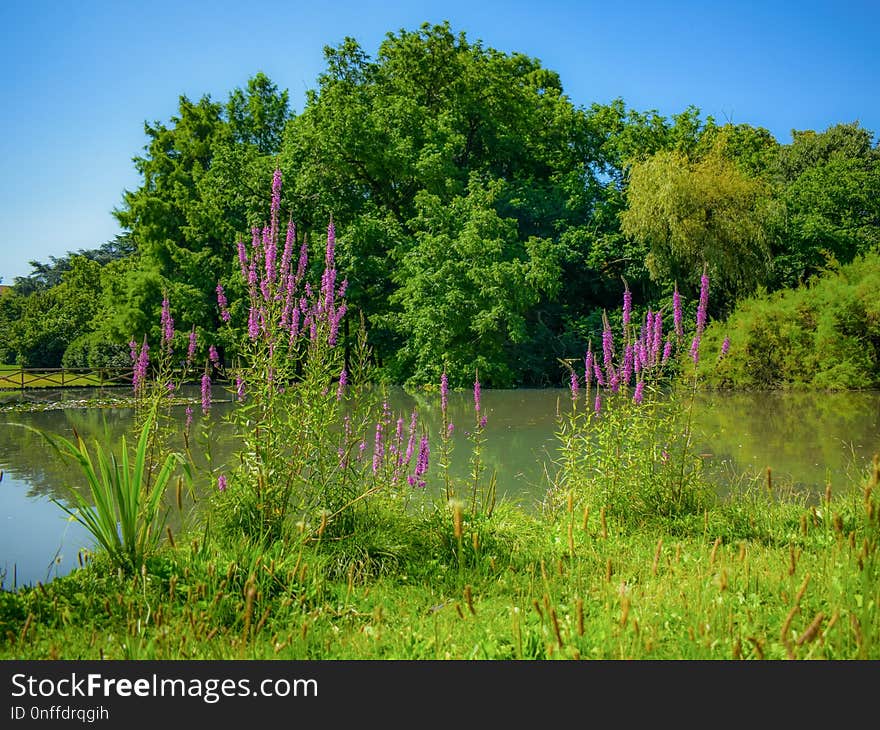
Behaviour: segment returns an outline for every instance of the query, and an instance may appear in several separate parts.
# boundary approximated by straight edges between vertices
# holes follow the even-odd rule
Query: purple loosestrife
[[[235,379],[236,396],[239,401],[243,400],[245,396],[245,384],[244,380],[241,375],[237,375]]]
[[[341,371],[339,376],[336,397],[337,401],[342,401],[343,397],[344,397],[348,380],[347,370],[343,367]]]
[[[473,394],[474,398],[474,406],[475,412],[478,416],[480,414],[481,406],[481,386],[478,377],[475,377]]]
[[[676,283],[673,294],[673,315],[674,329],[675,333],[679,338],[683,337],[683,317],[681,299]]]
[[[701,277],[701,285],[697,312],[696,325],[697,337],[699,338],[704,331],[707,319],[707,313],[709,289],[709,279],[704,265],[704,272]]]
[[[249,308],[248,323],[248,335],[251,340],[256,340],[259,334],[260,328],[260,324],[258,310],[252,306]]]
[[[594,413],[598,415],[601,411],[601,398],[600,394],[597,389],[597,391],[594,403]]]
[[[186,418],[185,425],[185,430],[189,431],[192,423],[193,415],[193,410],[191,406],[187,405],[185,409],[185,414]]]
[[[663,349],[662,360],[662,364],[666,364],[670,357],[672,352],[673,347],[673,343],[671,339],[668,339],[665,344]]]
[[[624,352],[624,360],[620,375],[622,384],[628,386],[633,373],[635,356],[633,345],[628,343],[625,347]]]
[[[444,368],[440,381],[441,414],[445,417],[448,411],[448,394],[449,390],[447,373]]]
[[[416,432],[417,426],[417,411],[413,410],[411,414],[411,418],[409,426],[408,438],[408,442],[405,455],[405,462],[407,465],[410,463],[415,447]]]
[[[622,311],[623,331],[624,340],[626,338],[627,328],[631,320],[632,308],[632,294],[625,282],[625,289],[623,297],[623,307]]]
[[[614,352],[613,335],[607,316],[603,313],[603,332],[602,336],[603,354],[603,363],[606,377],[610,379],[613,372],[613,356]]]
[[[218,352],[215,346],[213,344],[209,346],[209,351],[208,355],[209,357],[209,361],[215,366],[219,365],[220,361]]]
[[[572,370],[570,381],[570,387],[571,397],[574,402],[578,399],[579,391],[579,383],[577,374]]]
[[[381,421],[376,423],[376,428],[374,442],[374,447],[372,469],[374,474],[378,473],[385,453],[384,444],[383,425]]]
[[[136,341],[132,338],[129,343],[130,353],[130,359],[133,366],[136,364],[138,356],[138,345]]]
[[[584,359],[584,385],[589,391],[593,374],[593,354],[590,345]]]
[[[325,257],[325,269],[322,277],[319,309],[328,313],[332,312],[334,294],[336,287],[335,250],[335,226],[331,217],[327,232],[327,241]]]
[[[192,364],[195,356],[197,344],[197,336],[194,326],[189,335],[186,361],[187,366]]]
[[[597,360],[593,359],[593,370],[596,381],[598,386],[603,387],[606,385],[602,370]]]
[[[410,485],[422,488],[426,486],[426,481],[422,478],[428,469],[430,451],[428,437],[422,436],[420,443],[415,470],[413,476],[408,479]]]
[[[636,385],[633,397],[633,401],[637,404],[641,404],[643,400],[644,389],[645,385],[645,381],[641,378]]]
[[[246,247],[242,239],[237,240],[237,251],[242,277],[246,282],[248,279],[248,275],[249,265]]]
[[[722,357],[727,355],[729,351],[730,347],[730,337],[726,335],[721,347],[721,355]]]
[[[268,301],[277,279],[277,240],[273,229],[264,228],[263,232],[264,242],[264,256],[265,278],[261,283],[261,287],[265,300]]]
[[[217,488],[219,492],[225,492],[227,488],[227,479],[225,475],[221,473],[218,477]]]
[[[174,334],[174,322],[170,312],[169,302],[167,296],[164,296],[162,303],[161,317],[162,337],[163,344],[168,347],[168,351],[171,352],[171,344]]]
[[[659,362],[661,351],[661,346],[663,338],[663,334],[662,313],[659,311],[654,314],[652,349],[652,359],[655,365]]]
[[[288,223],[284,248],[282,254],[280,273],[280,280],[283,282],[289,282],[291,274],[291,264],[293,252],[293,248],[296,236],[296,226],[291,218]]]
[[[228,304],[222,284],[219,281],[216,288],[217,302],[221,318],[224,323],[228,323],[231,319],[231,315],[228,309]]]
[[[281,202],[282,172],[276,168],[273,173],[272,190],[270,213],[272,239],[276,239],[277,233],[277,225]]]
[[[211,380],[209,375],[206,371],[202,376],[201,381],[201,405],[203,414],[207,415],[211,406]]]
[[[149,347],[145,336],[133,370],[133,386],[135,391],[139,393],[142,392],[145,386],[149,368]]]

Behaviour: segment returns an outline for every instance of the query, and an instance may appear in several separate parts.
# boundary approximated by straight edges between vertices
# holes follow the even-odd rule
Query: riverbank
[[[377,505],[369,528],[339,539],[277,543],[263,549],[243,542],[226,542],[209,529],[173,539],[142,571],[123,577],[98,554],[82,568],[48,584],[0,593],[0,657],[7,659],[692,659],[880,659],[879,467],[875,460],[872,473],[843,493],[829,492],[817,506],[763,488],[717,504],[700,515],[631,524],[603,511],[585,511],[574,498],[536,515],[502,502],[486,519],[466,520],[459,528],[446,506],[426,507],[416,515],[405,515],[391,499]]]

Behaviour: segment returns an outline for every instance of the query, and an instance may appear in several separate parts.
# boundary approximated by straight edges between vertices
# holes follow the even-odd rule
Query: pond
[[[705,393],[698,395],[694,412],[698,451],[721,491],[735,491],[759,478],[771,466],[774,482],[819,495],[828,483],[841,490],[860,478],[874,453],[880,450],[880,391],[837,393]],[[80,549],[92,547],[91,537],[52,500],[66,502],[68,486],[82,486],[75,466],[51,452],[39,436],[19,424],[71,437],[76,429],[90,443],[96,438],[113,446],[132,425],[133,411],[128,407],[90,408],[83,399],[96,395],[95,391],[68,391],[25,396],[62,400],[63,409],[0,412],[0,525],[0,577],[4,588],[37,583],[67,573],[78,565]],[[554,457],[557,402],[565,404],[569,392],[555,389],[483,390],[483,411],[488,417],[484,457],[488,468],[498,471],[498,497],[519,502],[527,509],[538,509],[546,491]],[[470,450],[464,435],[473,419],[471,393],[450,393],[450,417],[457,425],[453,470],[464,474]],[[436,395],[411,395],[399,389],[389,391],[389,404],[395,413],[408,413],[416,407],[433,435],[437,433],[439,416]],[[211,441],[214,463],[222,463],[238,446],[235,432],[224,420],[232,403],[215,403],[212,420],[215,425]],[[440,493],[436,484],[429,486],[428,498]],[[183,407],[175,410],[183,425]],[[200,430],[197,416],[193,431]]]

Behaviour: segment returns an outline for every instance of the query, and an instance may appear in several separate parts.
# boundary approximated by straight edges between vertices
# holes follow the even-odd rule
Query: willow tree
[[[760,178],[747,175],[716,146],[702,158],[694,160],[676,150],[662,150],[632,165],[627,192],[627,208],[620,215],[622,233],[647,245],[646,266],[654,280],[697,281],[705,263],[718,293],[728,302],[737,296],[751,291],[765,280],[769,262],[768,223],[771,195],[768,185]]]

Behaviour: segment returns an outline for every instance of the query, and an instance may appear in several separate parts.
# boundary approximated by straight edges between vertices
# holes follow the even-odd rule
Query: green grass
[[[554,514],[533,515],[509,504],[500,504],[490,519],[465,523],[460,541],[455,538],[452,517],[445,506],[408,516],[389,503],[372,507],[370,521],[346,537],[260,547],[211,537],[210,531],[168,545],[135,575],[125,576],[99,554],[70,575],[43,586],[0,592],[0,658],[37,659],[549,659],[880,659],[880,588],[878,554],[880,503],[876,493],[858,484],[851,492],[814,505],[771,497],[760,491],[685,519],[660,519],[634,527],[592,512],[586,516],[575,498]]]

